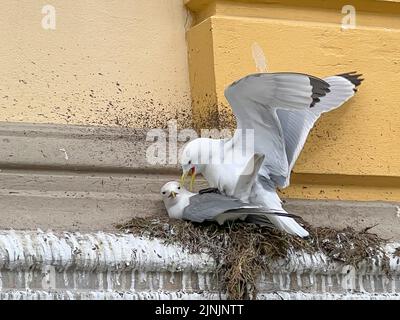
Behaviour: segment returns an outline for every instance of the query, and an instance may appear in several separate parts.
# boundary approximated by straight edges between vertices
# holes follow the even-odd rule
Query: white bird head
[[[180,193],[184,188],[180,186],[179,182],[173,181],[172,181],[167,183],[162,187],[160,192],[164,202],[171,203],[171,204],[175,203],[180,199],[176,197],[178,197]]]
[[[182,169],[183,173],[181,179],[181,185],[183,186],[185,182],[186,176],[191,176],[190,190],[192,191],[196,175],[203,173],[204,170],[207,164],[211,163],[211,157],[214,151],[213,148],[212,139],[202,138],[198,138],[188,143],[183,150],[180,158],[180,162]]]
[[[181,219],[183,212],[184,208],[189,204],[189,199],[193,194],[186,189],[182,186],[181,186],[179,182],[175,181],[171,181],[162,186],[160,193],[170,218]]]

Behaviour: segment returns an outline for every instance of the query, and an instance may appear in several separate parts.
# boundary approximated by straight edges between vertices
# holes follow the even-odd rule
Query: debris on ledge
[[[153,219],[136,218],[116,228],[137,236],[141,236],[159,240],[166,244],[179,245],[193,254],[205,253],[210,255],[217,263],[216,273],[220,279],[220,292],[227,295],[229,299],[243,299],[256,298],[258,294],[257,282],[260,274],[271,272],[271,269],[276,268],[277,261],[282,260],[288,263],[297,252],[303,252],[312,257],[321,253],[332,262],[338,262],[344,265],[358,269],[370,264],[378,264],[385,274],[390,277],[390,258],[383,248],[387,241],[370,232],[368,228],[359,232],[349,227],[342,230],[336,230],[324,227],[315,228],[309,225],[307,227],[311,236],[307,239],[302,239],[279,231],[244,223],[232,223],[221,226],[214,223],[200,224],[163,218]]]

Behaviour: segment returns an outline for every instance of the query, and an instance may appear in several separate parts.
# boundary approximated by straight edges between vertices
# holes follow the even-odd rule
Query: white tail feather
[[[283,208],[281,201],[274,187],[264,183],[264,185],[258,181],[253,185],[252,195],[250,198],[250,203],[260,205],[265,208],[276,212],[287,213]],[[269,215],[268,218],[274,225],[278,229],[287,232],[287,233],[301,237],[308,237],[309,233],[302,227],[291,217]]]
[[[309,233],[294,220],[293,218],[281,216],[269,216],[270,221],[275,225],[275,227],[290,234],[298,236],[303,238],[309,236]]]

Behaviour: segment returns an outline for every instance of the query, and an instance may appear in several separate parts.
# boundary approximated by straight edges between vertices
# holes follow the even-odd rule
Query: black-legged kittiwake
[[[214,221],[220,224],[230,221],[241,220],[243,221],[273,228],[274,226],[267,218],[267,216],[274,215],[283,215],[281,213],[270,210],[258,205],[252,205],[245,203],[238,199],[227,196],[217,192],[212,192],[203,190],[198,193],[193,193],[181,186],[179,182],[172,181],[165,184],[161,189],[161,195],[170,218],[186,220],[199,223],[207,221]]]
[[[291,172],[311,129],[321,114],[335,109],[355,95],[356,89],[363,79],[355,72],[341,74],[322,79],[305,74],[284,72],[286,73],[260,73],[247,76],[231,84],[225,91],[225,95],[232,108],[237,120],[237,129],[231,139],[212,139],[202,138],[196,139],[187,144],[181,156],[181,163],[183,171],[183,180],[188,175],[192,175],[193,180],[196,174],[202,174],[206,179],[211,187],[215,187],[227,195],[244,200],[248,199],[251,204],[261,205],[270,210],[286,213],[275,189],[288,187]],[[241,176],[252,155],[252,151],[266,156],[257,174],[256,180],[249,190],[240,186]],[[309,233],[292,218],[283,216],[268,216],[272,223],[279,229],[305,238]],[[254,135],[254,143],[251,149],[249,144],[242,144],[251,131]],[[235,159],[230,164],[226,159]]]

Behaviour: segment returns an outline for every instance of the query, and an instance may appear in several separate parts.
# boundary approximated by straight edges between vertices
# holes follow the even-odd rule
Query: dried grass
[[[334,261],[339,261],[357,268],[360,262],[380,256],[383,260],[385,268],[388,264],[388,259],[381,248],[385,241],[376,235],[368,232],[368,229],[358,232],[351,228],[336,230],[329,228],[315,228],[302,222],[310,232],[310,238],[302,239],[279,231],[244,223],[230,223],[220,226],[214,223],[197,224],[184,221],[170,220],[166,218],[152,219],[136,218],[124,224],[116,226],[120,230],[151,238],[157,238],[168,244],[178,244],[192,253],[208,253],[214,258],[217,264],[217,276],[222,280],[220,290],[227,293],[230,299],[250,299],[257,293],[256,278],[260,272],[269,270],[272,262],[282,258],[287,258],[289,252],[300,251],[309,253],[322,252]]]

